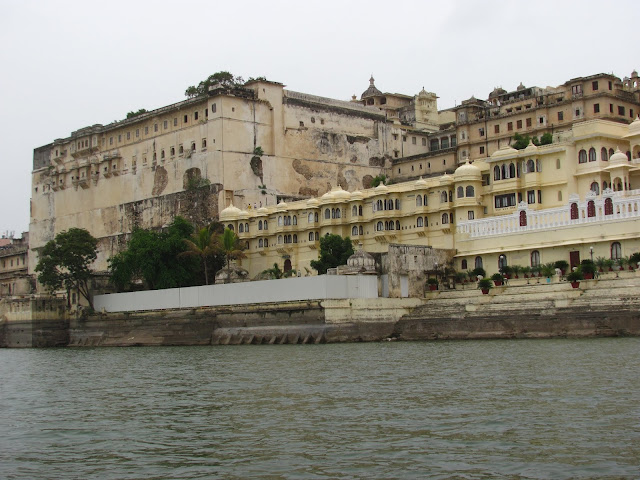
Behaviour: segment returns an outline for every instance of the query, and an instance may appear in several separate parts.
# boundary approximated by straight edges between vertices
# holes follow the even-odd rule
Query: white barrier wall
[[[231,284],[202,286],[138,292],[98,295],[94,297],[94,306],[97,311],[115,312],[170,309],[177,308],[192,308],[210,306],[233,305],[309,300],[360,298],[378,298],[377,276],[349,275],[323,275],[319,276],[270,280]]]

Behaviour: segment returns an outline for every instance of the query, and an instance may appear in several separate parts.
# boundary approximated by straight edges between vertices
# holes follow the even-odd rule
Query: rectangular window
[[[205,109],[205,117],[208,118],[208,109]]]
[[[426,146],[426,138],[422,138],[422,146]]]
[[[538,195],[538,203],[541,204],[542,202],[542,191],[540,190],[537,191]]]
[[[500,127],[499,125],[495,125],[494,128],[494,132],[495,134],[499,134],[500,132]]]
[[[521,129],[522,127],[522,120],[517,120],[516,125],[517,129]]]
[[[508,122],[507,128],[508,126],[508,131],[512,131],[513,129],[513,122]]]
[[[558,119],[559,121],[563,121],[563,112],[561,111],[559,112],[558,113]]]
[[[468,220],[474,220],[474,211],[468,211]]]
[[[481,137],[485,135],[485,133],[484,128],[479,128],[479,136],[481,136]]]
[[[179,125],[178,124],[178,120],[177,117],[174,117],[173,124],[175,126]]]
[[[391,135],[393,136],[393,140],[397,140],[398,139],[398,135],[396,134]]]
[[[598,81],[593,81],[592,84],[592,89],[593,91],[597,91],[598,89]]]
[[[415,145],[416,145],[417,141],[416,137],[412,137],[412,144]]]
[[[485,152],[485,148],[484,146],[480,146],[479,148],[479,152],[480,154],[484,154]]]
[[[610,113],[613,113],[614,111],[613,104],[610,104]]]
[[[206,138],[203,138],[202,141],[202,149],[206,149],[207,145],[207,141]]]
[[[184,115],[183,123],[188,123],[188,115]]]
[[[166,120],[164,120],[163,125],[163,127],[165,130],[168,129],[168,121]]]
[[[407,137],[403,135],[402,139],[404,143],[405,141],[406,143]]]
[[[529,190],[531,191],[527,191],[527,203],[530,204],[534,204],[535,202],[535,190]]]
[[[625,114],[625,107],[623,106],[618,106],[618,115],[624,116]]]
[[[127,132],[127,140],[130,140],[131,139],[131,135],[130,132]]]
[[[145,128],[145,135],[148,135],[149,131],[149,127],[147,125]]]
[[[497,195],[495,197],[495,208],[503,208],[517,205],[516,204],[516,198],[515,193],[509,193],[511,194]]]
[[[109,140],[109,145],[113,145],[113,137],[110,137]]]
[[[194,120],[196,120],[197,122],[198,118],[199,112],[195,111],[197,112],[194,112]]]
[[[612,90],[612,83],[610,80],[608,83],[608,89],[611,90]]]
[[[136,129],[136,138],[139,138],[139,129]]]
[[[120,133],[118,136],[118,143],[121,143],[122,141],[122,136]]]
[[[526,121],[526,125],[527,127],[531,127],[532,125],[532,120],[531,118],[527,118]]]
[[[632,118],[634,118],[634,113],[633,109],[630,109],[630,118],[634,119]]]
[[[154,124],[154,132],[158,132],[158,124]]]
[[[212,113],[216,113],[217,109],[216,105],[215,103],[211,105],[211,111]]]
[[[593,105],[594,113],[598,113],[600,112],[600,108],[598,103],[597,103]]]

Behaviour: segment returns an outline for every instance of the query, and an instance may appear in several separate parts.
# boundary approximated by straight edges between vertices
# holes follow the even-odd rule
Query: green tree
[[[227,275],[225,283],[228,283],[230,279],[230,264],[231,260],[239,258],[244,258],[245,256],[240,245],[240,241],[235,232],[227,228],[226,227],[222,234],[217,237],[217,248],[224,256],[226,260],[227,270]]]
[[[327,268],[334,268],[341,265],[345,265],[348,259],[354,252],[352,243],[349,237],[342,238],[338,235],[330,234],[320,238],[320,245],[319,260],[311,260],[311,267],[318,271],[319,274],[326,274]]]
[[[142,108],[137,111],[131,111],[126,114],[126,117],[127,119],[131,118],[147,113],[147,110],[143,108]]]
[[[551,133],[547,132],[548,133],[544,133],[541,137],[539,145],[547,145],[552,143],[553,141],[553,137]]]
[[[62,288],[66,289],[67,293],[74,289],[88,301],[89,305],[93,310],[92,296],[88,284],[92,274],[90,266],[97,257],[97,241],[87,230],[79,228],[70,228],[69,230],[58,233],[53,240],[49,241],[42,249],[39,261],[35,270],[38,274],[38,279],[49,291],[54,292]]]
[[[194,230],[191,224],[181,217],[176,217],[164,233],[138,228],[133,231],[126,250],[121,252],[109,259],[112,281],[120,290],[127,289],[135,279],[143,279],[148,289],[160,289],[194,285],[198,283],[198,274],[200,270],[200,263],[197,258],[180,256],[187,248],[184,240],[190,237]]]
[[[189,86],[185,92],[185,96],[190,97],[194,97],[208,95],[209,87],[219,83],[228,88],[232,88],[241,86],[245,83],[241,76],[236,77],[228,71],[220,71],[211,75],[206,79],[202,81],[196,86]]]
[[[208,268],[207,259],[217,253],[216,233],[205,227],[196,232],[191,235],[191,238],[183,240],[187,247],[187,250],[179,254],[182,256],[194,256],[198,258],[202,261],[205,279],[205,284],[208,285]]]
[[[373,178],[371,186],[373,187],[377,187],[378,186],[382,183],[387,184],[388,180],[385,174],[380,174]]]

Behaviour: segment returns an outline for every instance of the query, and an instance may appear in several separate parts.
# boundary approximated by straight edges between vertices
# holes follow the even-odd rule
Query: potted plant
[[[491,280],[487,278],[484,278],[478,281],[478,289],[482,289],[481,290],[483,294],[488,294],[490,289],[493,288],[493,284]]]
[[[435,278],[431,277],[427,279],[427,283],[430,291],[434,291],[437,290],[438,286],[438,280]]]
[[[507,279],[510,279],[513,272],[513,268],[510,266],[506,265],[501,268],[501,272],[503,276]]]
[[[580,280],[584,279],[583,278],[583,275],[580,268],[579,268],[567,274],[567,279],[570,283],[571,281],[571,285],[574,289],[579,287]]]
[[[491,281],[492,279],[496,287],[497,286],[502,286],[504,282],[504,278],[502,274],[500,273],[496,273],[491,276]]]
[[[474,275],[475,278],[473,279],[477,279],[477,276],[482,276],[484,279],[486,276],[486,271],[481,267],[477,267],[479,268],[476,268],[472,271]]]
[[[532,266],[531,269],[531,277],[538,277],[540,274],[541,267],[538,265],[536,266]]]
[[[559,260],[554,263],[554,267],[561,270],[563,276],[566,272],[569,267],[569,263],[564,260]]]
[[[634,269],[640,266],[640,252],[636,252],[629,257],[629,264],[631,268],[633,266]]]
[[[584,279],[593,279],[596,269],[595,264],[590,260],[583,260],[580,265],[580,269],[584,277]]]
[[[551,277],[555,274],[555,264],[553,263],[547,263],[542,266],[540,271],[541,271],[542,276],[547,278],[547,283],[551,283],[550,282]]]
[[[454,277],[455,282],[458,283],[464,284],[467,283],[467,274],[464,272],[455,272]]]
[[[525,279],[528,279],[530,275],[532,270],[531,267],[527,266],[523,266],[521,270]]]
[[[474,270],[467,270],[466,274],[468,278],[467,281],[474,282],[478,279],[477,278],[473,271]]]
[[[605,259],[604,266],[604,268],[608,270],[609,271],[613,271],[614,262],[613,260],[609,258],[610,259]]]
[[[523,269],[524,268],[518,265],[514,265],[510,268],[512,268],[514,278],[517,279],[519,278],[519,275],[522,271]]]
[[[597,257],[594,262],[595,266],[598,268],[598,272],[602,273],[607,264],[607,259],[604,257]]]

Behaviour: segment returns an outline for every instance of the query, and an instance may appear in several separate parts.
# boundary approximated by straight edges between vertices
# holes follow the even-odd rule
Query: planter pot
[[[593,273],[584,273],[584,278],[585,280],[592,279],[593,279]]]
[[[514,276],[515,279],[519,279],[519,276],[517,275]]]
[[[598,271],[601,273],[603,273],[603,269],[601,268],[600,267]]]
[[[633,266],[630,265],[629,267],[629,271],[633,271],[634,270]]]
[[[436,285],[429,285],[429,289],[430,291],[434,291],[437,290],[438,286]]]
[[[613,270],[614,272],[613,267],[609,267],[609,271],[612,272]]]
[[[489,289],[481,289],[482,293],[485,294],[485,295],[489,293]]]
[[[503,285],[503,282],[501,281],[494,281],[495,286],[498,287]]]
[[[579,281],[573,281],[575,282],[571,282],[571,286],[574,288],[578,288],[580,283]]]
[[[524,278],[527,279],[529,278],[529,275],[528,274],[524,274]]]

